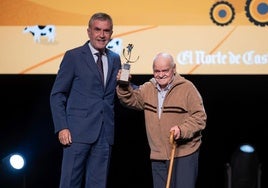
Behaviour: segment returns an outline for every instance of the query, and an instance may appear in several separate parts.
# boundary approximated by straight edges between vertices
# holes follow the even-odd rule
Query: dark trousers
[[[198,165],[199,151],[187,156],[176,158],[174,160],[173,166],[173,170],[171,178],[170,188],[195,188],[195,186],[198,174]],[[167,179],[169,164],[170,161],[162,160],[152,160],[152,168],[153,182],[154,188],[164,188],[166,187]]]
[[[103,130],[99,138],[96,142],[92,144],[78,143],[72,143],[70,147],[64,148],[63,155],[61,174],[60,184],[60,188],[83,188],[81,187],[90,188],[106,188],[107,184],[107,180],[111,153],[111,146],[107,143]]]

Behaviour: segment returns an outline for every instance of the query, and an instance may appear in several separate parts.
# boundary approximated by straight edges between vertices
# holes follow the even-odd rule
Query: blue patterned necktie
[[[99,72],[101,76],[103,82],[104,84],[104,78],[103,67],[102,56],[102,52],[100,52],[96,53],[96,54],[98,58],[97,59],[97,63],[96,61],[98,68]]]

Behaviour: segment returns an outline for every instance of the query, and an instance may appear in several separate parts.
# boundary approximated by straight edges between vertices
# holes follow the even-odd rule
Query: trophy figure
[[[136,62],[139,58],[139,56],[137,57],[135,61],[131,60],[131,53],[134,46],[133,44],[128,44],[128,46],[127,47],[123,49],[123,55],[126,60],[126,61],[127,62],[122,65],[121,74],[119,81],[119,84],[124,85],[128,85],[129,83],[130,67],[131,67],[130,63],[132,63]],[[125,51],[127,48],[127,54],[126,56]]]

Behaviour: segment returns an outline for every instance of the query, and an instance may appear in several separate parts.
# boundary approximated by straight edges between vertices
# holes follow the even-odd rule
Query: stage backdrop
[[[175,59],[178,71],[183,74],[268,74],[268,0],[231,0],[227,1],[199,0],[137,0],[133,1],[119,0],[106,1],[72,0],[0,0],[0,37],[1,41],[0,74],[52,74],[56,73],[62,58],[66,50],[83,44],[89,39],[86,32],[89,17],[94,13],[102,11],[108,13],[113,17],[114,23],[113,39],[107,47],[120,54],[124,63],[122,51],[129,43],[134,45],[131,56],[132,61],[139,57],[137,62],[132,64],[131,74],[151,74],[152,60],[155,54],[162,51],[171,53]]]

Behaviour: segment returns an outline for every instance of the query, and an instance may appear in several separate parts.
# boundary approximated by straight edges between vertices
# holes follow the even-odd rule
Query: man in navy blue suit
[[[114,108],[115,90],[117,83],[116,76],[121,66],[120,56],[105,47],[110,42],[113,31],[113,22],[111,16],[105,13],[95,13],[89,20],[87,31],[89,39],[84,45],[67,51],[64,56],[60,65],[50,96],[50,103],[55,131],[61,144],[63,145],[63,153],[60,184],[60,188],[79,188],[83,187],[90,188],[105,188],[107,184],[107,180],[112,146],[114,142]],[[100,73],[96,62],[99,57],[95,54],[100,52],[104,71]]]

